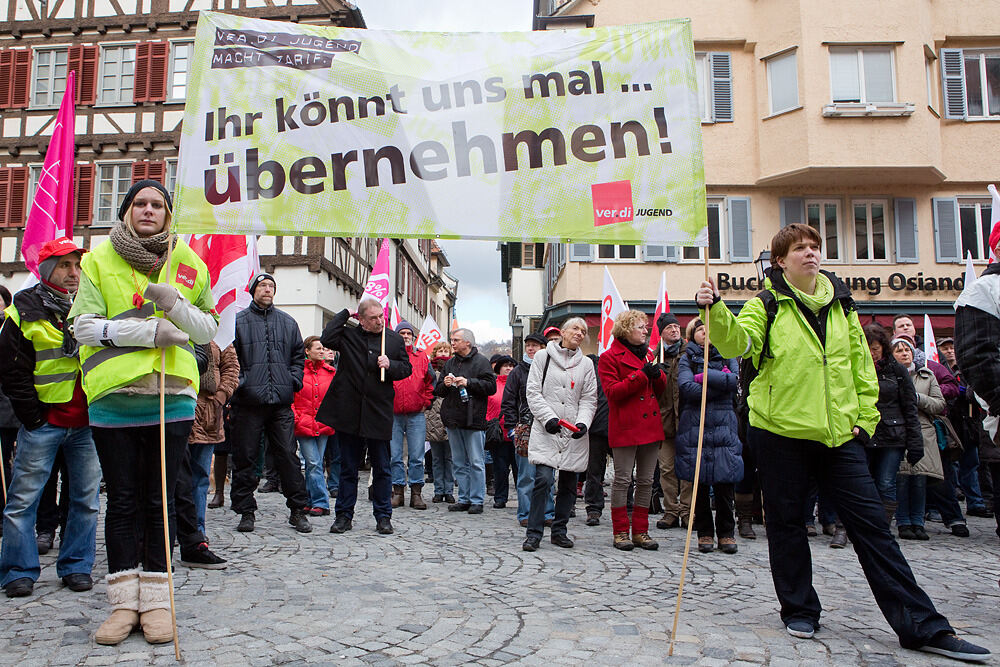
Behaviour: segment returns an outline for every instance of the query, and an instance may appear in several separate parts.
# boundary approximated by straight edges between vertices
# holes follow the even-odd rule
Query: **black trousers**
[[[595,512],[600,515],[605,505],[603,485],[608,457],[611,453],[607,434],[597,434],[591,431],[589,435],[589,461],[584,488],[584,498],[587,513]]]
[[[765,507],[766,528],[772,577],[781,608],[781,619],[786,623],[797,620],[807,621],[818,627],[821,611],[820,599],[812,585],[811,555],[805,526],[802,520],[802,508],[810,491],[810,476],[816,480],[820,494],[832,501],[852,543],[876,602],[904,648],[917,648],[928,643],[936,634],[954,631],[917,583],[907,562],[890,532],[883,505],[869,471],[863,445],[856,438],[833,449],[815,441],[787,438],[751,426],[748,438],[756,453]]]
[[[376,440],[342,432],[338,432],[340,447],[340,482],[335,507],[335,516],[345,515],[349,519],[353,519],[357,499],[359,471],[366,449],[371,462],[373,513],[376,519],[391,517],[392,512],[391,503],[390,440]]]
[[[162,517],[159,426],[114,428],[91,427],[106,486],[107,500],[105,535],[109,574],[135,568],[142,562],[144,571],[167,572]],[[174,500],[178,470],[187,448],[187,442],[193,422],[189,420],[165,424],[166,445],[165,450],[168,515],[174,517]]]
[[[730,483],[714,484],[715,485],[700,484],[695,507],[694,527],[699,537],[710,537],[729,538],[734,536],[735,520],[733,512],[734,484]],[[709,490],[709,485],[714,492],[715,502],[715,510],[714,527]]]
[[[509,499],[510,481],[510,475],[512,471],[516,483],[517,473],[517,467],[514,446],[511,440],[495,443],[492,451],[494,479],[494,500],[498,502],[505,502]]]
[[[290,405],[239,405],[232,408],[232,439],[234,474],[231,486],[231,506],[233,511],[239,514],[256,511],[257,506],[254,494],[257,484],[256,466],[260,449],[261,432],[266,431],[269,448],[272,452],[287,507],[292,510],[301,510],[309,504],[299,458],[296,452],[296,442],[294,438],[294,419]]]

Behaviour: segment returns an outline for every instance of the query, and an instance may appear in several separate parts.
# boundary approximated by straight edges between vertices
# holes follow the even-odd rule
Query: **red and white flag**
[[[389,321],[390,330],[395,331],[397,327],[402,320],[397,304],[395,297],[394,297],[390,314]]]
[[[54,128],[25,225],[22,242],[22,255],[28,269],[34,276],[38,277],[38,258],[41,247],[48,241],[67,236],[72,238],[74,219],[75,119],[75,72],[71,69],[66,78],[66,87],[56,119]]]
[[[647,354],[647,360],[651,362],[655,362],[657,358],[658,349],[661,333],[658,327],[658,322],[660,315],[670,310],[668,293],[666,287],[666,276],[664,271],[661,275],[661,282],[656,305],[653,317],[653,321]]]
[[[435,321],[428,315],[424,321],[417,338],[415,346],[417,350],[424,349],[429,350],[438,342],[447,340]]]
[[[935,338],[929,315],[925,313],[924,318],[924,353],[927,361],[934,361],[940,363],[939,355]]]
[[[604,294],[601,306],[601,322],[598,345],[598,355],[602,354],[609,349],[614,339],[611,333],[614,324],[614,320],[617,315],[628,310],[628,306],[623,300],[607,267],[605,267],[604,278]]]
[[[371,274],[366,284],[363,297],[372,297],[378,301],[386,312],[386,319],[389,319],[388,305],[390,293],[389,268],[389,238],[384,238]]]
[[[192,249],[207,264],[211,289],[220,321],[215,341],[223,350],[235,339],[235,321],[237,313],[248,306],[252,299],[248,291],[249,283],[260,268],[255,236],[231,235],[193,235],[186,241]]]
[[[994,262],[998,259],[994,251],[994,247],[998,238],[1000,238],[1000,195],[995,185],[991,184],[987,188],[992,198],[991,219],[991,233],[989,239],[990,244],[989,257],[989,262]]]

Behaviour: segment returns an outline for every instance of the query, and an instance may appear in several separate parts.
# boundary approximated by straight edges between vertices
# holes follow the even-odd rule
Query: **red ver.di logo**
[[[595,226],[599,226],[633,220],[633,214],[631,184],[629,180],[596,184],[592,184],[592,198]]]
[[[194,286],[197,275],[197,270],[182,263],[178,267],[176,275],[176,281],[185,285],[189,288],[193,288]]]

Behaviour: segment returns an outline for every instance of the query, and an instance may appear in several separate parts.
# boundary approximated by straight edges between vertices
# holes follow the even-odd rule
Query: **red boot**
[[[623,550],[631,550],[633,547],[629,534],[629,520],[627,508],[623,506],[621,507],[612,507],[611,512],[614,537],[613,547]]]

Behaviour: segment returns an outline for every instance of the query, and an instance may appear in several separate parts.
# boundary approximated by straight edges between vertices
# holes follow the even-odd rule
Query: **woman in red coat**
[[[609,439],[614,465],[614,478],[611,495],[611,510],[615,549],[631,550],[635,545],[648,550],[656,550],[659,544],[648,535],[648,518],[652,481],[660,443],[665,438],[656,396],[665,390],[666,378],[657,366],[646,361],[648,333],[648,316],[640,311],[630,310],[616,316],[612,334],[615,339],[609,349],[599,357],[598,372],[609,406]],[[628,490],[634,469],[636,485],[631,520],[631,540],[629,533],[629,517],[626,504]]]
[[[295,394],[292,407],[295,424],[295,435],[306,466],[306,486],[310,501],[310,515],[330,515],[329,498],[324,473],[324,459],[328,437],[334,434],[334,430],[316,419],[316,414],[337,370],[325,362],[325,350],[318,336],[309,336],[304,341],[306,356],[302,390]]]

